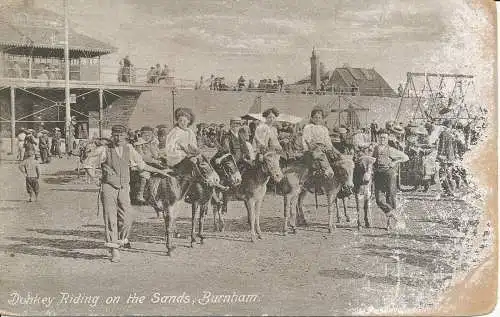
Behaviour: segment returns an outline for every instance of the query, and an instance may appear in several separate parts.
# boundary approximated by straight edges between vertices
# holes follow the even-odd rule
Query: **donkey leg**
[[[298,225],[307,226],[307,223],[305,219],[303,208],[303,202],[305,197],[307,193],[305,190],[301,190],[298,196],[297,209],[297,223]]]
[[[337,197],[333,198],[335,199],[335,203],[336,213],[337,218],[336,223],[340,223],[340,217],[338,203],[338,199]]]
[[[283,208],[284,216],[283,231],[283,235],[287,235],[288,228],[289,214],[288,207],[289,203],[288,201],[288,197],[285,193],[285,195],[283,195]]]
[[[166,243],[167,253],[170,257],[172,251],[174,248],[172,241],[173,239],[173,232],[174,212],[172,206],[168,206],[166,210],[164,212],[164,219],[166,231],[165,232]]]
[[[362,226],[361,225],[361,216],[359,202],[360,198],[358,193],[355,193],[356,210],[357,212],[357,225],[358,231],[361,230]]]
[[[347,214],[347,209],[346,205],[345,198],[342,198],[342,199],[344,214],[346,221],[346,222],[350,222],[350,219],[348,215]]]
[[[204,234],[204,221],[208,211],[208,203],[200,206],[199,225],[199,231],[198,235],[200,238],[200,244],[204,244],[205,237]]]
[[[297,210],[297,206],[298,194],[293,194],[289,199],[289,213],[290,217],[289,220],[293,235],[294,234],[296,233],[296,222],[297,214],[296,216]]]
[[[191,231],[191,243],[190,245],[192,249],[194,245],[196,243],[196,239],[195,235],[196,235],[195,229],[196,217],[196,212],[198,204],[196,202],[191,204],[192,208]],[[201,215],[201,212],[200,213]]]
[[[224,232],[225,230],[225,223],[224,216],[227,212],[228,201],[226,196],[224,194],[222,204],[222,211],[220,207],[219,210],[220,210],[219,215],[219,230],[220,232]]]
[[[212,202],[213,204],[213,214],[214,232],[220,231],[219,230],[219,224],[217,220],[218,217],[220,217],[219,215],[220,211],[220,207],[218,203],[214,202]]]
[[[263,200],[264,197],[261,198],[263,199],[257,199],[255,203],[255,227],[258,239],[263,239],[261,232],[260,223],[260,213],[261,207]]]
[[[254,199],[247,199],[249,200],[245,200],[245,204],[247,211],[248,216],[248,220],[250,225],[251,241],[254,242],[256,241],[255,226],[255,210],[254,212],[255,203]]]
[[[365,194],[364,196],[363,194],[364,204],[364,214],[365,226],[366,228],[370,228],[371,210],[371,205],[370,198],[369,194]]]
[[[328,228],[329,233],[333,233],[333,231],[336,227],[336,226],[333,221],[334,214],[333,211],[333,203],[334,199],[336,202],[336,193],[334,196],[332,193],[328,193],[327,195],[328,213],[329,217]]]

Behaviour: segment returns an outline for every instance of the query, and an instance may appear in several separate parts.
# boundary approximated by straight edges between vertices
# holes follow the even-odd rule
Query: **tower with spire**
[[[318,90],[320,87],[321,82],[320,77],[320,65],[319,56],[316,52],[315,47],[313,47],[312,54],[311,59],[310,57],[311,71],[311,88],[314,90]]]

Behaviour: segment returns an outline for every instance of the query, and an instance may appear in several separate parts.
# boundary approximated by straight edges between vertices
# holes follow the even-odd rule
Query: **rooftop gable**
[[[0,45],[7,47],[16,47],[21,48],[25,47],[58,50],[64,50],[64,18],[52,11],[34,7],[17,6],[1,9],[0,15],[0,33]],[[110,53],[116,50],[113,46],[88,36],[81,34],[70,28],[69,33],[69,49],[89,53],[86,55],[95,56],[102,55]]]

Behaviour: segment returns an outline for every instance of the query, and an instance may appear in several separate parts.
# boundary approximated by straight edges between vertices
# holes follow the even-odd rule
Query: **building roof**
[[[330,79],[328,86],[332,85],[337,88],[351,88],[353,83],[359,90],[360,95],[375,96],[375,95],[388,96],[396,95],[395,91],[390,86],[380,74],[374,68],[359,68],[343,67],[341,68],[336,68]]]
[[[45,55],[44,52],[52,51],[50,55],[58,55],[63,54],[64,46],[64,18],[57,14],[51,11],[39,8],[21,7],[2,8],[0,15],[0,46],[11,48],[10,52],[22,54],[25,49],[36,50],[32,55]],[[108,44],[70,29],[69,32],[69,47],[71,56],[79,55],[92,57],[107,54],[112,52],[116,49]]]

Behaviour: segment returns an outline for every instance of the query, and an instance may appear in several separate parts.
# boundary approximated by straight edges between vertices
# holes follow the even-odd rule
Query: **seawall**
[[[395,118],[401,99],[389,97],[357,96],[313,95],[273,93],[220,91],[180,90],[174,95],[176,107],[187,107],[192,108],[196,116],[196,122],[217,123],[227,123],[231,117],[244,115],[249,112],[250,108],[260,103],[264,109],[270,106],[276,106],[280,111],[307,119],[311,110],[316,105],[324,106],[330,109],[338,109],[340,104],[341,108],[346,108],[351,101],[354,107],[370,109],[366,112],[360,112],[359,116],[362,124],[369,123],[374,120],[380,124]],[[137,129],[144,125],[172,124],[172,90],[158,87],[150,91],[142,93],[135,108],[131,114],[128,124],[132,129]],[[416,98],[404,98],[401,109],[401,113],[398,121],[407,122],[413,114],[412,104],[416,105]],[[336,125],[338,121],[338,113],[329,113],[329,125]],[[345,112],[342,116],[341,121],[345,120]]]

